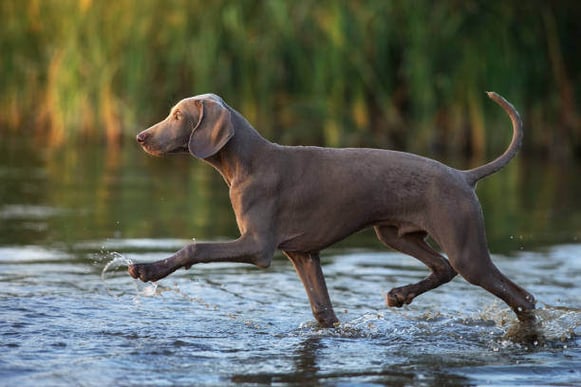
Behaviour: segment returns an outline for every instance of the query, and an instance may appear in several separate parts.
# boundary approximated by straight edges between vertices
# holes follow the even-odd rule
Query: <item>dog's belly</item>
[[[365,227],[365,226],[356,228],[329,230],[330,229],[308,230],[292,234],[285,235],[281,243],[279,243],[278,248],[285,251],[294,252],[302,252],[309,253],[318,252],[344,239]]]
[[[318,252],[362,230],[376,226],[379,227],[391,227],[396,228],[399,236],[411,233],[422,232],[427,232],[426,228],[421,221],[416,222],[404,221],[393,219],[378,219],[367,223],[346,225],[326,228],[308,229],[301,231],[284,235],[282,241],[279,243],[278,248],[285,251],[294,252]]]

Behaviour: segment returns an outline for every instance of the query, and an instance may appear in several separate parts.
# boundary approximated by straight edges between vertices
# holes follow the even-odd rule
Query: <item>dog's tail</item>
[[[516,154],[521,147],[523,136],[522,121],[517,111],[511,103],[495,92],[487,92],[487,95],[504,109],[512,121],[513,133],[511,143],[503,154],[494,160],[486,164],[476,168],[464,171],[466,180],[471,186],[475,186],[478,181],[496,172],[504,167]]]

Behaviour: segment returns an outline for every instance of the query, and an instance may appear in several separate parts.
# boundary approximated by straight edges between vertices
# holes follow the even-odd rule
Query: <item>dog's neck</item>
[[[264,154],[275,145],[263,137],[248,122],[240,113],[230,108],[231,112],[231,118],[235,133],[234,135],[222,149],[214,155],[204,160],[218,170],[230,187],[236,179],[243,179],[251,173],[261,162],[260,154]]]

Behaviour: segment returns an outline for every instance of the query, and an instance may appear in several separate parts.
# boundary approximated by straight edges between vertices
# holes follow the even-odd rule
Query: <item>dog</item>
[[[194,264],[216,262],[239,262],[265,268],[269,266],[276,250],[280,249],[291,261],[306,290],[315,319],[324,327],[333,327],[338,322],[329,297],[319,257],[320,251],[364,228],[373,227],[379,240],[387,246],[418,259],[432,272],[422,281],[392,289],[386,296],[388,306],[399,307],[411,303],[415,297],[452,280],[458,273],[470,283],[481,287],[503,300],[521,321],[531,321],[536,302],[532,295],[503,275],[491,260],[487,245],[482,210],[475,192],[476,183],[504,167],[518,153],[523,137],[522,122],[516,109],[500,95],[488,91],[488,96],[505,110],[511,120],[513,129],[512,141],[504,153],[487,164],[465,171],[455,169],[434,160],[409,153],[379,149],[284,146],[270,142],[260,135],[241,114],[229,106],[218,95],[206,94],[184,99],[172,108],[167,118],[137,135],[136,140],[147,153],[157,156],[188,153],[214,167],[225,180],[241,237],[232,241],[194,243],[186,246],[168,258],[156,262],[132,264],[128,269],[130,275],[145,282],[160,280],[182,267],[188,269]],[[434,249],[426,240],[429,235],[436,242],[447,258]]]

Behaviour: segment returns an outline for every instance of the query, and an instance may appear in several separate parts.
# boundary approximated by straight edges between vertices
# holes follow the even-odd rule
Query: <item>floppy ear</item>
[[[227,108],[215,102],[207,100],[201,101],[194,101],[199,109],[199,119],[190,136],[188,147],[191,154],[200,159],[204,159],[214,155],[227,143],[234,134],[234,129],[231,120],[231,113]]]

